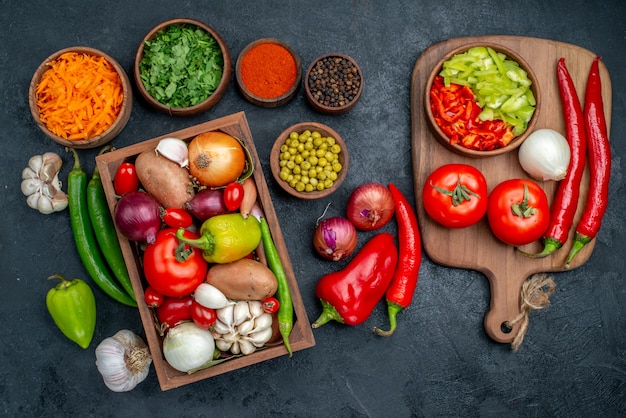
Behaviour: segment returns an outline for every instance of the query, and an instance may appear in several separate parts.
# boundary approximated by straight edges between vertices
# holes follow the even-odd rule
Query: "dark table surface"
[[[551,416],[615,416],[626,413],[626,279],[624,275],[624,188],[626,51],[626,3],[619,1],[590,2],[581,0],[520,2],[392,1],[294,1],[160,2],[112,0],[107,2],[75,1],[2,2],[0,64],[2,102],[1,187],[0,260],[2,283],[0,310],[4,329],[0,361],[0,415],[7,416],[223,416]],[[47,151],[58,152],[65,161],[60,175],[64,182],[71,167],[71,156],[37,129],[28,109],[28,86],[35,68],[54,51],[79,44],[100,49],[115,57],[130,75],[137,44],[153,25],[173,17],[192,17],[210,24],[225,38],[234,59],[247,43],[262,37],[277,37],[289,43],[298,51],[305,65],[320,54],[333,51],[353,55],[363,68],[367,89],[354,111],[342,116],[324,116],[310,109],[301,91],[292,102],[277,109],[262,109],[244,101],[233,81],[222,100],[210,111],[190,118],[171,117],[148,108],[136,93],[130,122],[112,144],[118,148],[225,115],[245,111],[264,170],[310,321],[322,311],[314,290],[319,277],[342,266],[320,260],[311,250],[310,239],[315,220],[331,201],[331,213],[340,213],[351,190],[365,181],[392,182],[413,198],[410,116],[410,76],[417,59],[430,44],[450,38],[481,35],[518,35],[551,39],[578,45],[602,56],[610,74],[613,88],[611,139],[613,162],[608,211],[591,258],[580,269],[554,274],[557,287],[548,309],[533,312],[524,342],[517,352],[488,338],[481,323],[489,305],[489,282],[478,272],[440,266],[424,257],[413,305],[399,316],[399,328],[392,338],[377,337],[370,329],[387,321],[383,302],[365,324],[353,328],[332,323],[314,331],[316,345],[310,349],[162,393],[153,368],[145,381],[131,392],[119,394],[107,390],[94,364],[97,343],[123,328],[144,334],[138,311],[116,304],[95,287],[99,317],[92,345],[84,351],[62,336],[47,313],[44,298],[51,284],[44,279],[52,273],[88,278],[74,247],[67,211],[46,216],[28,208],[20,191],[20,175],[30,156]],[[279,189],[269,173],[268,155],[275,137],[290,124],[307,120],[326,122],[345,137],[352,157],[349,176],[340,191],[323,201],[310,202],[293,199]],[[96,149],[81,153],[86,171],[93,171]],[[395,144],[381,152],[381,141]]]

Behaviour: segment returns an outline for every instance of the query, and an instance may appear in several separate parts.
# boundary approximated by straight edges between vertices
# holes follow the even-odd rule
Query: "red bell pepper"
[[[321,300],[323,311],[317,320],[312,324],[312,328],[317,328],[332,320],[348,325],[354,326],[363,322],[369,317],[376,305],[383,297],[393,277],[398,259],[398,254],[393,235],[383,232],[370,239],[343,270],[331,273],[323,277],[318,283],[316,289],[316,295]]]

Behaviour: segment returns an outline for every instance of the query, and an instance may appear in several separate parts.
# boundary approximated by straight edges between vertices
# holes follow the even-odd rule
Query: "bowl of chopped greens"
[[[427,82],[424,94],[425,113],[432,131],[437,140],[448,149],[458,154],[473,158],[483,158],[502,154],[518,148],[533,129],[537,121],[540,107],[540,92],[536,77],[532,69],[520,55],[510,48],[500,45],[483,42],[479,44],[471,44],[458,47],[444,55],[433,69]]]
[[[167,114],[178,116],[190,116],[206,111],[215,105],[221,98],[227,89],[231,76],[231,56],[226,44],[218,32],[208,25],[198,20],[185,18],[177,18],[162,22],[150,30],[142,40],[136,52],[134,67],[134,78],[141,96],[153,107]]]

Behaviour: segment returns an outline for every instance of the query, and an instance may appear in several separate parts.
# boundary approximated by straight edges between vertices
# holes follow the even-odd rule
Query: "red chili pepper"
[[[374,329],[377,334],[383,336],[389,336],[393,334],[397,325],[396,317],[398,313],[405,309],[411,304],[417,284],[421,258],[421,242],[416,215],[408,200],[394,184],[389,184],[388,187],[391,192],[395,205],[395,216],[397,221],[399,248],[399,261],[391,283],[386,292],[386,297],[390,327],[388,332],[378,328]]]
[[[575,255],[598,234],[608,203],[608,191],[611,166],[611,154],[607,128],[604,112],[599,64],[600,57],[596,57],[592,63],[587,82],[585,97],[584,113],[585,127],[588,142],[590,181],[589,190],[582,216],[577,225],[575,235],[575,241],[564,266],[568,268]]]
[[[312,328],[317,328],[332,320],[348,325],[355,326],[365,321],[383,296],[393,277],[397,262],[398,254],[393,235],[383,232],[370,239],[344,269],[324,276],[318,283],[316,289],[316,295],[321,300],[323,311],[317,320],[312,324]]]
[[[570,148],[570,160],[565,178],[559,182],[552,204],[550,223],[546,232],[543,237],[544,249],[538,254],[521,253],[531,257],[542,258],[551,254],[563,246],[568,238],[578,205],[580,185],[586,161],[586,141],[585,124],[579,99],[573,82],[565,64],[564,58],[560,58],[557,65],[557,76],[563,114],[566,124],[566,138]]]

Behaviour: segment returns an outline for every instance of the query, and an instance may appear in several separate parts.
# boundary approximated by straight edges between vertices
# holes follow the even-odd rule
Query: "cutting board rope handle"
[[[547,307],[550,303],[549,298],[554,291],[556,286],[552,277],[544,273],[533,275],[523,283],[521,294],[520,312],[517,317],[510,321],[506,321],[503,325],[512,330],[516,324],[522,322],[511,344],[513,351],[517,351],[522,343],[528,327],[529,321],[529,317],[531,310],[539,310]]]

